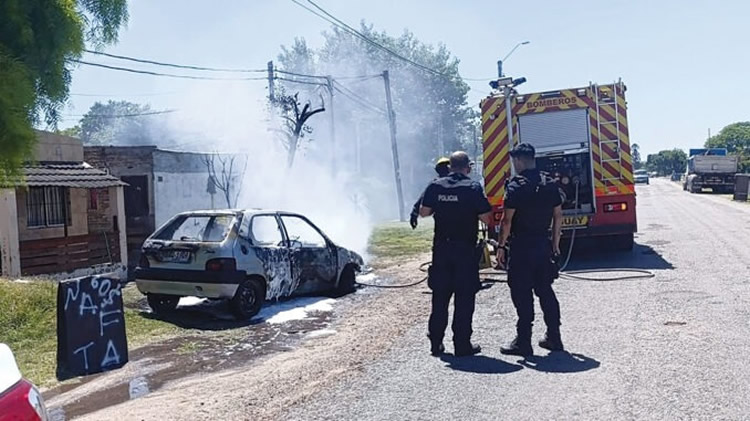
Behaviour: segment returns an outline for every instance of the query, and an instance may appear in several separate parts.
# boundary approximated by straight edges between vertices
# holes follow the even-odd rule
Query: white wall
[[[184,211],[212,209],[212,202],[211,195],[207,192],[208,178],[208,173],[181,173],[159,172],[154,171],[154,195],[155,223],[157,228],[176,214]],[[221,194],[215,194],[215,208],[226,208],[226,204]]]

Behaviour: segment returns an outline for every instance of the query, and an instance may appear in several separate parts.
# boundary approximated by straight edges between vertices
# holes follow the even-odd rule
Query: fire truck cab
[[[626,87],[621,81],[606,85],[591,84],[586,87],[527,94],[521,94],[507,87],[481,101],[482,121],[484,178],[487,195],[493,205],[494,215],[490,232],[494,236],[499,235],[506,181],[513,175],[509,153],[513,146],[521,142],[531,143],[537,151],[537,167],[557,180],[567,196],[563,205],[564,217],[564,238],[576,230],[576,237],[596,237],[614,243],[618,249],[632,250],[634,234],[637,230],[635,190],[627,120]]]

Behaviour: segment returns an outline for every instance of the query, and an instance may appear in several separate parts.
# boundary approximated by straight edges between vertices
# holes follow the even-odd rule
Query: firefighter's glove
[[[418,215],[415,213],[411,213],[410,220],[410,224],[412,228],[412,229],[416,229],[418,225]]]

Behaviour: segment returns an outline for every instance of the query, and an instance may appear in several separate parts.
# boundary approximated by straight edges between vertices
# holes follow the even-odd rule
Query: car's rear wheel
[[[356,288],[356,271],[354,265],[347,265],[343,270],[339,280],[339,282],[333,293],[334,296],[339,297],[354,292]]]
[[[242,282],[238,287],[234,297],[230,300],[230,305],[232,312],[237,319],[248,319],[258,314],[265,300],[265,292],[264,281],[257,279],[249,279]]]
[[[178,304],[181,297],[173,295],[160,294],[148,293],[147,296],[147,301],[151,309],[156,313],[166,313],[171,312],[175,310]]]

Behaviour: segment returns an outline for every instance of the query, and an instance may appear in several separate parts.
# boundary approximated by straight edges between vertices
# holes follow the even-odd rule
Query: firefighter
[[[437,174],[437,176],[433,181],[438,178],[446,177],[450,173],[449,166],[450,161],[448,158],[442,157],[437,162],[434,168]],[[413,229],[416,229],[418,222],[419,212],[422,200],[423,200],[424,192],[415,203],[412,210],[410,217],[410,224]]]
[[[446,177],[435,180],[426,188],[419,214],[424,217],[434,215],[435,223],[432,262],[428,276],[428,284],[432,291],[432,310],[429,320],[428,329],[432,356],[438,356],[444,353],[443,339],[448,320],[448,310],[450,299],[454,297],[453,333],[454,356],[466,356],[480,353],[481,347],[471,344],[472,322],[475,305],[475,296],[480,287],[479,272],[479,256],[477,255],[478,219],[486,223],[490,222],[491,207],[480,184],[470,179],[471,163],[467,154],[459,151],[452,154],[450,158],[450,174]]]
[[[553,179],[536,169],[534,146],[522,142],[510,152],[516,175],[506,183],[506,188],[498,262],[507,267],[511,298],[517,312],[517,336],[508,346],[500,348],[503,354],[523,356],[533,355],[531,336],[534,317],[534,293],[539,299],[547,329],[545,338],[538,345],[552,351],[563,351],[560,330],[560,311],[558,301],[551,286],[557,275],[557,269],[552,257],[558,256],[562,222],[562,205],[565,197]],[[550,239],[550,226],[552,226],[552,234]]]

